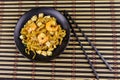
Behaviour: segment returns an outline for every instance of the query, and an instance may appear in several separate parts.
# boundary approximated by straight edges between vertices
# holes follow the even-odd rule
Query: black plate
[[[55,58],[61,53],[63,52],[67,45],[69,40],[70,35],[70,31],[69,24],[66,19],[61,13],[56,10],[52,8],[44,8],[36,7],[38,8],[34,8],[24,14],[19,20],[15,28],[14,35],[14,39],[17,47],[19,51],[20,52],[26,57],[30,59],[30,60],[37,61],[49,61]],[[44,13],[45,15],[49,15],[55,17],[57,19],[57,23],[58,23],[60,24],[62,28],[66,30],[66,35],[63,40],[62,44],[60,46],[56,46],[58,47],[53,51],[52,56],[46,56],[38,55],[38,53],[34,59],[32,59],[33,55],[32,51],[29,56],[26,52],[25,54],[25,47],[23,43],[22,45],[22,42],[20,38],[19,39],[21,29],[30,18],[35,15],[38,15],[40,13]]]

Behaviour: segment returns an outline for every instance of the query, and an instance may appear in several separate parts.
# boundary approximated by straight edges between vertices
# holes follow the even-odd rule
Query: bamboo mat
[[[3,1],[4,0],[0,1],[0,80],[9,80],[13,79],[18,80],[29,80],[33,79],[38,80],[95,80],[95,77],[81,49],[81,48],[72,33],[69,35],[71,35],[69,44],[62,54],[58,57],[52,61],[47,63],[36,62],[32,62],[26,58],[20,53],[18,51],[16,48],[13,36],[14,36],[14,30],[17,22],[20,17],[21,16],[27,11],[34,7],[52,7],[59,11],[65,10],[69,11],[69,13],[74,19],[92,42],[107,61],[113,69],[113,71],[112,72],[108,70],[102,61],[81,34],[78,29],[74,27],[74,28],[79,36],[79,38],[82,42],[86,51],[92,62],[100,78],[100,80],[120,80],[120,1],[118,0],[113,0],[107,1],[109,0],[98,1],[90,0],[92,1],[86,0],[88,1],[72,0],[71,1],[65,0],[57,0],[51,1],[53,0],[37,1],[22,0],[20,1],[15,0]]]

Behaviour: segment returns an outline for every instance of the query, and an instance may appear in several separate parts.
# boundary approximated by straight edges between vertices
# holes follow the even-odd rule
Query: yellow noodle
[[[40,52],[44,52],[45,53],[41,55],[48,56],[47,51],[52,51],[57,47],[55,46],[61,45],[63,38],[64,36],[65,38],[66,32],[64,29],[63,30],[59,24],[55,24],[54,27],[50,26],[52,27],[50,28],[54,28],[55,27],[58,26],[58,29],[55,31],[50,31],[46,29],[46,23],[47,23],[52,20],[56,22],[54,23],[57,23],[55,18],[50,16],[45,16],[43,17],[38,18],[40,17],[38,17],[36,21],[31,21],[35,19],[32,19],[28,20],[28,21],[21,30],[21,33],[20,31],[22,38],[20,38],[22,41],[24,45],[25,43],[26,48],[25,51],[27,54],[31,54],[30,53],[31,50],[34,54],[33,59],[35,58],[36,54],[36,53],[40,54]],[[41,43],[39,39],[39,35],[41,36],[42,34],[43,38],[44,39],[40,38],[43,40],[45,39],[47,40],[43,42],[45,43]],[[31,23],[34,23],[34,26],[30,26]]]

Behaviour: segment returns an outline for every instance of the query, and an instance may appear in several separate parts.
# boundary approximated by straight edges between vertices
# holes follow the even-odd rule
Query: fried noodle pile
[[[31,54],[30,53],[31,50],[34,54],[33,59],[35,58],[36,54],[40,54],[44,56],[50,56],[52,55],[52,51],[58,46],[56,45],[61,45],[62,41],[66,34],[66,31],[63,29],[62,29],[60,24],[57,24],[56,18],[54,17],[48,16],[44,16],[44,14],[42,13],[37,14],[39,15],[35,15],[29,20],[27,22],[21,30],[20,34],[21,32],[20,39],[21,39],[23,44],[26,46],[25,50],[27,54]]]

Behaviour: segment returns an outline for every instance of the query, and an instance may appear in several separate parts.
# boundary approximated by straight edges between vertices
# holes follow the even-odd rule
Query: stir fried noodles
[[[44,16],[44,14],[42,13],[37,14],[39,15],[35,15],[29,20],[27,22],[21,30],[20,34],[21,32],[20,38],[22,41],[22,42],[26,47],[25,52],[26,50],[27,55],[28,53],[29,55],[31,50],[34,54],[33,59],[35,58],[36,54],[40,54],[44,56],[50,56],[52,55],[52,51],[59,45],[61,45],[63,38],[64,36],[65,38],[66,32],[64,29],[62,29],[60,24],[58,24],[55,17],[48,16]]]

